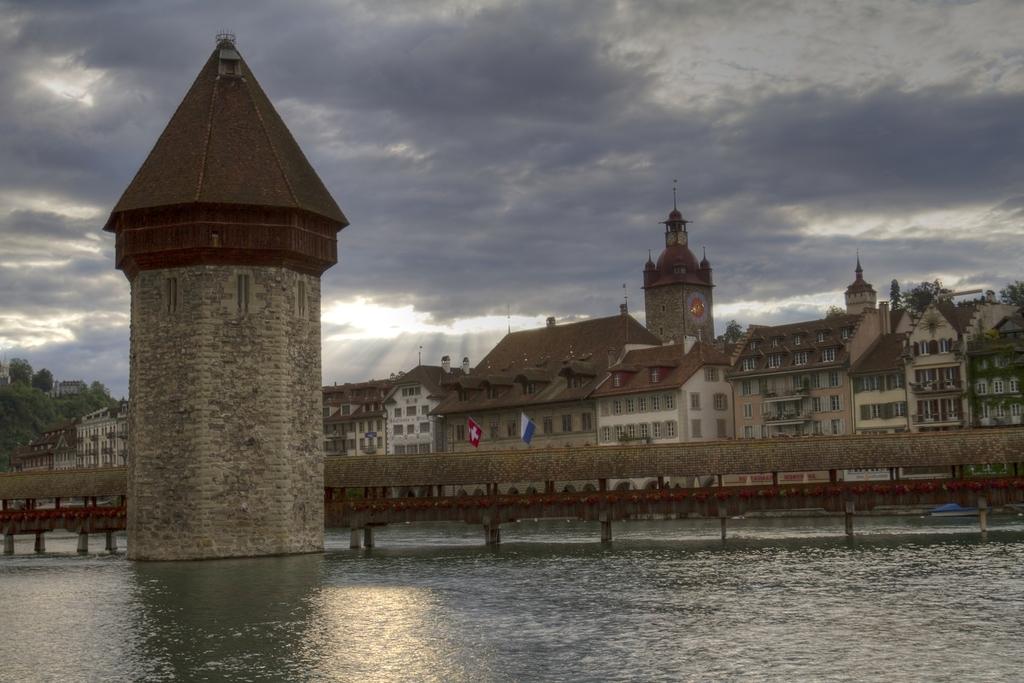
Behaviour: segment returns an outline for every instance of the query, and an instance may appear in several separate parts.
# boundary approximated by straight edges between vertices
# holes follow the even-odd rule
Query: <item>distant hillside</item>
[[[0,471],[7,471],[10,455],[16,446],[25,444],[53,425],[64,420],[78,417],[104,407],[117,407],[117,401],[111,398],[106,388],[100,382],[93,382],[91,386],[79,394],[52,398],[42,391],[22,383],[0,387]]]

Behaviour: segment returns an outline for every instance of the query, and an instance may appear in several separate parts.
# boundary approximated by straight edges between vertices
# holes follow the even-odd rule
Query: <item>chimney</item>
[[[995,292],[992,290],[985,290],[985,299],[986,303],[990,303],[991,304],[995,303]]]
[[[444,355],[441,359],[441,366],[444,373],[449,374],[451,370],[451,361],[449,355]]]
[[[880,333],[883,335],[891,333],[891,320],[889,308],[889,302],[883,301],[878,304],[879,325]]]
[[[628,307],[626,303],[622,303],[619,307],[620,311],[620,315],[624,316],[628,315]]]
[[[464,357],[462,361],[462,371],[464,374],[468,374],[470,370],[470,363],[468,357]]]
[[[556,323],[556,318],[553,316],[551,316],[546,319],[546,326],[549,328],[554,327]]]
[[[608,348],[607,351],[607,358],[609,367],[613,366],[616,362],[618,358],[618,354],[615,348]]]

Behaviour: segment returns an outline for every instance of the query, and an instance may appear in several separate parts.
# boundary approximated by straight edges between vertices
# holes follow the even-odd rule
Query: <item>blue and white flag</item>
[[[523,441],[528,444],[531,442],[535,429],[535,423],[525,413],[521,413],[521,420],[520,429],[522,442]]]

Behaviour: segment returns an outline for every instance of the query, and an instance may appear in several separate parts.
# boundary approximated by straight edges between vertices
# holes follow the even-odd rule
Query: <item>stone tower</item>
[[[699,263],[688,245],[687,222],[675,206],[665,222],[665,246],[656,264],[649,258],[644,269],[646,328],[660,337],[663,342],[674,341],[681,344],[685,337],[694,337],[710,343],[714,338],[712,269],[705,255]]]
[[[849,314],[859,314],[866,309],[876,307],[877,299],[877,295],[871,284],[865,281],[863,277],[863,270],[860,263],[858,254],[855,271],[855,281],[848,286],[845,293],[846,312]]]
[[[128,555],[137,560],[191,559],[310,552],[323,549],[323,482],[320,321],[320,275],[337,261],[337,232],[349,223],[305,157],[238,52],[232,35],[222,34],[211,55],[104,226],[116,234],[116,264],[131,284],[130,421],[128,484]]]

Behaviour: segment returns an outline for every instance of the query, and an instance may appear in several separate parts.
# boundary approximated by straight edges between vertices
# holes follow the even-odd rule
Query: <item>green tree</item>
[[[937,279],[932,282],[922,282],[910,290],[904,298],[904,305],[915,314],[919,315],[933,302],[941,295],[950,293],[952,291],[942,286],[941,280]]]
[[[895,311],[904,309],[904,305],[898,280],[894,278],[891,282],[890,291],[890,309]]]
[[[743,333],[743,328],[734,318],[727,323],[724,333],[718,337],[718,341],[725,343],[736,343],[741,337]]]
[[[20,384],[30,386],[33,374],[32,366],[25,359],[17,358],[12,358],[9,365],[9,371],[10,379],[12,384]]]
[[[1007,284],[999,293],[1000,300],[1004,303],[1014,305],[1018,307],[1024,307],[1024,282],[1017,280],[1012,283]]]
[[[826,309],[825,318],[833,318],[839,316],[845,315],[846,311],[842,308],[835,305],[831,305]]]
[[[48,369],[43,368],[33,374],[31,384],[33,387],[47,394],[53,387],[53,375]]]

